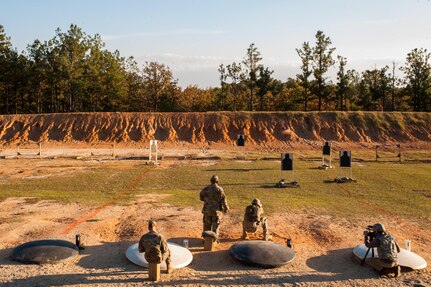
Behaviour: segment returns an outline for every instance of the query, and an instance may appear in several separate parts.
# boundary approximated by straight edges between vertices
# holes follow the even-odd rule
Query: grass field
[[[363,214],[375,214],[375,209],[380,208],[380,212],[415,220],[421,222],[431,220],[431,165],[426,158],[426,153],[418,151],[410,152],[405,158],[402,164],[398,163],[396,158],[375,162],[372,153],[363,151],[354,153],[353,176],[358,182],[354,183],[338,184],[331,182],[339,174],[338,161],[332,160],[335,168],[327,170],[316,169],[321,163],[318,152],[305,152],[295,155],[295,175],[287,172],[280,173],[280,163],[276,158],[267,160],[255,160],[256,155],[248,153],[247,158],[252,160],[238,160],[230,159],[207,161],[174,161],[168,166],[165,161],[160,168],[147,166],[138,161],[122,161],[121,167],[117,167],[114,161],[96,168],[84,169],[48,177],[0,178],[0,198],[15,196],[32,197],[93,205],[102,204],[125,194],[117,204],[123,204],[133,200],[135,194],[169,194],[165,201],[173,205],[200,208],[199,191],[209,183],[209,179],[214,173],[220,177],[220,184],[226,192],[231,210],[242,210],[255,196],[264,203],[266,212],[270,214],[276,212],[300,212],[351,217]],[[275,183],[282,177],[287,180],[296,179],[300,184],[300,188],[274,188]],[[382,155],[393,156],[390,151]],[[55,166],[57,160],[52,160],[51,164]],[[348,175],[346,170],[343,175]]]

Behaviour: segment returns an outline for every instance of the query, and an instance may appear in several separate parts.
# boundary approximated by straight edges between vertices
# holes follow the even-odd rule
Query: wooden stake
[[[207,251],[213,251],[215,248],[215,243],[214,239],[210,236],[206,236],[205,238],[204,245],[204,250]]]
[[[154,281],[159,281],[160,279],[160,264],[156,263],[149,263],[149,280]]]

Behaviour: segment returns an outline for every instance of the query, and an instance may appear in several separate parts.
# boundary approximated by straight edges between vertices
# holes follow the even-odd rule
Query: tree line
[[[203,89],[194,84],[182,89],[169,67],[161,63],[150,61],[140,67],[133,57],[126,58],[121,56],[119,51],[108,51],[99,34],[89,36],[77,26],[72,24],[67,32],[57,29],[53,38],[43,42],[36,40],[22,52],[18,52],[0,24],[0,114],[118,111],[164,112],[179,111],[238,111],[242,110],[255,111],[326,111],[330,110],[351,111],[355,110],[378,111],[431,111],[431,74],[430,53],[425,48],[416,48],[407,54],[404,66],[398,67],[394,62],[389,65],[360,72],[346,68],[348,59],[339,55],[335,56],[331,39],[321,31],[317,31],[314,43],[304,42],[296,51],[301,61],[300,73],[284,82],[272,77],[273,71],[262,64],[263,57],[254,43],[250,44],[242,61],[218,66],[220,86]],[[337,71],[336,81],[332,81],[327,74],[331,68]],[[398,71],[402,72],[402,77],[398,75]]]

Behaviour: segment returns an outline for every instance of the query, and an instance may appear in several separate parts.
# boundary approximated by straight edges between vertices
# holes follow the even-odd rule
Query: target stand
[[[323,143],[322,160],[322,165],[317,168],[321,169],[326,170],[330,168],[333,168],[331,164],[331,147],[332,143],[327,141]]]
[[[279,188],[287,188],[285,187],[292,188],[296,188],[300,187],[299,183],[295,180],[294,179],[293,157],[293,153],[285,153],[281,154],[281,165],[280,176],[281,180],[276,183],[276,187]],[[289,181],[285,181],[283,174],[284,171],[291,173],[291,177],[290,175],[291,180]]]
[[[32,142],[28,141],[30,142],[19,142],[17,145],[17,150],[16,155],[17,153],[17,159],[19,159],[23,157],[36,157],[40,159],[42,158],[42,142]],[[37,147],[34,146],[37,145]]]
[[[349,150],[343,150],[341,151],[340,152],[340,168],[339,173],[340,171],[339,177],[337,177],[333,180],[337,183],[340,183],[357,182],[357,180],[353,179],[352,172],[352,168],[351,161],[352,163],[351,151]],[[347,169],[349,173],[349,176],[343,176],[343,169]]]
[[[158,161],[158,140],[150,140],[149,155],[149,159],[147,163],[145,164],[150,165],[155,165],[160,164]]]
[[[389,156],[385,157],[380,154],[379,155],[379,150],[381,147],[382,151],[383,151],[389,147],[390,147],[394,145],[383,143],[385,144],[377,145],[375,147],[375,160],[376,162],[383,158],[389,158],[394,157],[398,158],[400,164],[402,161],[401,145],[399,144],[395,144],[395,146],[397,149],[397,154],[393,156]]]
[[[245,143],[246,139],[244,134],[238,134],[236,142],[236,147],[237,145],[240,149],[241,150],[240,155],[237,156],[237,159],[245,160],[246,159],[245,154]]]

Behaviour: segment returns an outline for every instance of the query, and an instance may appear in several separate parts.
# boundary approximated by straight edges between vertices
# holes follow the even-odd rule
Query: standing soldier
[[[139,242],[139,253],[145,252],[145,258],[148,263],[155,263],[159,264],[166,260],[167,273],[172,273],[170,252],[167,243],[163,236],[156,231],[156,222],[151,219],[148,223],[149,232],[142,236]]]
[[[206,186],[200,193],[200,200],[205,202],[202,210],[203,216],[203,231],[213,231],[218,236],[219,229],[219,225],[221,222],[222,215],[226,213],[229,209],[223,189],[217,184],[219,181],[218,176],[215,175],[211,177],[211,185]]]
[[[259,199],[253,199],[252,204],[246,207],[243,223],[243,232],[242,239],[247,239],[247,232],[255,233],[260,225],[261,227],[262,225],[263,231],[264,240],[268,240],[268,236],[267,221],[266,217],[263,216],[264,211],[261,203]]]

